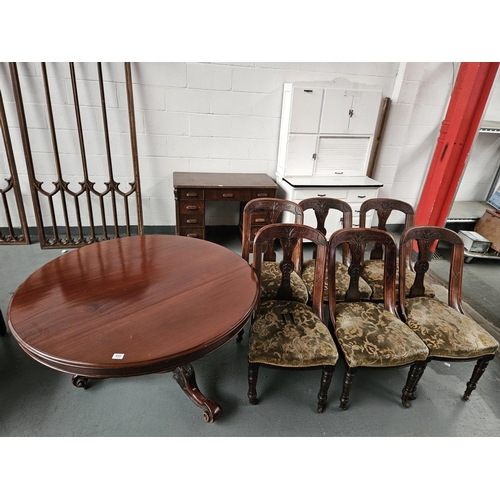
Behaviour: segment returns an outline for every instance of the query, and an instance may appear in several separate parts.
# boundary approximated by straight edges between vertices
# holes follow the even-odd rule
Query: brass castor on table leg
[[[87,389],[89,386],[89,379],[86,377],[78,375],[73,375],[72,379],[72,383],[75,387],[80,388]]]

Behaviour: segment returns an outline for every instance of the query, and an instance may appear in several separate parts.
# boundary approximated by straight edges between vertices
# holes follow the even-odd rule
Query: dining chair
[[[317,406],[318,413],[322,412],[326,404],[328,391],[338,356],[338,352],[325,321],[322,294],[324,284],[325,264],[328,243],[324,235],[316,229],[300,224],[282,224],[270,224],[259,230],[255,237],[253,248],[254,257],[253,266],[259,282],[262,278],[262,247],[272,241],[278,240],[284,254],[279,266],[281,277],[276,299],[264,301],[259,299],[255,317],[250,327],[248,347],[248,397],[250,404],[258,404],[256,385],[260,366],[264,365],[283,368],[314,368],[323,367]],[[317,249],[315,267],[315,274],[312,306],[294,299],[290,279],[294,266],[293,254],[304,238],[315,244]]]
[[[339,199],[323,197],[315,197],[302,200],[298,203],[305,215],[309,209],[314,212],[316,223],[316,229],[326,236],[327,232],[325,225],[326,218],[334,214],[339,216],[343,228],[348,228],[352,227],[352,207],[346,202]],[[349,284],[348,266],[349,258],[349,250],[348,245],[344,245],[342,252],[342,261],[336,261],[336,300],[340,301],[344,300]],[[309,292],[311,298],[312,292],[314,280],[315,256],[314,251],[311,259],[303,260],[301,276]],[[361,277],[359,283],[362,300],[369,300],[372,293],[370,286]],[[328,302],[328,277],[325,273],[325,281],[323,297],[324,302]]]
[[[258,224],[265,225],[278,223],[283,213],[292,213],[294,223],[303,224],[303,211],[297,203],[289,200],[274,198],[260,198],[249,201],[245,206],[243,212],[242,235],[242,257],[249,263],[254,236],[252,232],[252,224]],[[261,294],[262,301],[275,299],[280,284],[281,276],[279,264],[276,260],[276,254],[274,245],[271,241],[266,245],[262,245],[264,254],[262,263]],[[301,251],[297,250],[294,260],[294,270],[291,274],[290,281],[293,299],[307,304],[309,297],[307,288],[300,275],[302,262]]]
[[[387,368],[411,365],[401,398],[404,408],[410,407],[409,401],[419,374],[424,368],[428,353],[428,349],[422,340],[398,317],[395,299],[396,267],[396,243],[392,235],[382,230],[371,228],[340,229],[332,235],[329,242],[329,326],[346,365],[340,402],[340,408],[346,410],[349,403],[351,388],[355,374],[359,368]],[[359,278],[362,274],[364,253],[367,243],[379,243],[384,249],[383,304],[362,300],[358,284]],[[349,245],[351,256],[349,267],[350,283],[345,302],[337,302],[335,293],[336,271],[335,261],[337,248],[345,243]]]
[[[367,212],[375,210],[378,220],[377,229],[387,231],[387,222],[389,218],[394,212],[398,212],[404,215],[404,229],[414,226],[415,213],[413,208],[410,204],[400,200],[389,198],[377,198],[364,201],[360,208],[359,215],[360,227],[366,227]],[[362,276],[371,288],[372,292],[371,301],[383,301],[383,250],[380,244],[375,244],[370,253],[369,258],[364,261],[364,264]],[[412,261],[412,253],[405,254],[407,259],[404,263],[407,269],[406,274],[407,278],[406,285],[407,292],[413,282],[414,276]],[[396,284],[396,301],[399,301],[399,282],[397,279]],[[434,296],[433,288],[428,288],[427,292],[429,296]],[[399,262],[397,260],[396,274],[398,274]]]
[[[1,312],[0,310],[0,335],[6,335],[7,333],[7,329],[5,321]]]
[[[476,360],[476,364],[463,396],[463,400],[469,400],[471,394],[499,346],[498,342],[482,327],[464,313],[462,302],[462,288],[464,257],[464,248],[463,241],[458,234],[447,228],[432,226],[417,226],[404,231],[401,237],[400,259],[407,259],[405,253],[410,251],[416,241],[418,248],[418,258],[414,265],[415,277],[407,298],[400,292],[399,308],[401,316],[407,324],[423,341],[429,349],[428,363],[432,360],[448,361],[471,361]],[[451,257],[449,269],[448,294],[447,303],[435,297],[429,297],[425,295],[424,277],[430,268],[431,252],[439,241],[451,246]],[[399,277],[400,283],[405,283],[406,268],[402,266]],[[415,393],[418,382],[423,373],[423,369],[419,374],[410,399],[415,399]]]

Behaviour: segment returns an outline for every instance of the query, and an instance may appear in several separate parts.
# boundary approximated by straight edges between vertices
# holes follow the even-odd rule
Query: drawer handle
[[[186,222],[189,224],[196,224],[198,222],[197,219],[188,219]]]
[[[188,237],[194,238],[198,238],[198,234],[194,233],[191,233],[186,235]]]
[[[355,213],[360,213],[360,210],[355,210]]]
[[[366,195],[358,195],[358,198],[366,198]]]
[[[254,221],[257,223],[265,223],[266,221],[267,220],[263,218],[259,218]]]
[[[230,198],[234,197],[234,194],[232,193],[223,193],[223,198]]]
[[[309,89],[304,89],[304,92],[308,93],[312,93],[314,91]]]
[[[197,206],[186,206],[186,210],[197,210]]]
[[[324,197],[327,195],[325,194],[317,194],[318,197]]]
[[[340,171],[335,171],[336,176],[337,175],[340,175],[344,173],[343,171],[338,172]]]
[[[188,192],[190,193],[186,193],[186,197],[197,197],[198,195],[198,193],[194,192]]]
[[[259,193],[258,192],[257,197],[266,197],[268,196],[267,193]]]

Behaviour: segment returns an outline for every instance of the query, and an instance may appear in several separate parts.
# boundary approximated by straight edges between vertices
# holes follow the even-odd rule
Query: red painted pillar
[[[474,140],[499,66],[498,62],[479,62],[475,63],[461,63],[445,118],[442,123],[435,150],[416,212],[415,219],[415,225],[427,225],[444,226],[445,222],[454,199],[461,176],[465,166],[466,160]]]

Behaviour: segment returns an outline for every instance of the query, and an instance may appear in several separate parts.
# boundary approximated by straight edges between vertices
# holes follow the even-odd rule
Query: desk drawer
[[[204,224],[204,219],[203,214],[197,213],[193,213],[195,214],[187,214],[189,215],[182,214],[180,217],[180,223],[182,228],[194,226],[198,226],[202,227]]]
[[[204,201],[179,201],[179,211],[181,215],[194,215],[199,214],[204,215]]]
[[[191,189],[182,188],[177,190],[178,199],[183,200],[203,200],[204,198],[204,189],[199,189],[195,188]]]
[[[204,228],[202,227],[181,227],[180,230],[179,235],[189,237],[204,239]]]
[[[259,189],[255,190],[255,188],[252,192],[251,199],[260,198],[275,198],[276,196],[276,189]]]
[[[212,189],[206,190],[205,197],[206,201],[249,201],[252,197],[252,189],[226,189],[222,188],[220,189]]]

